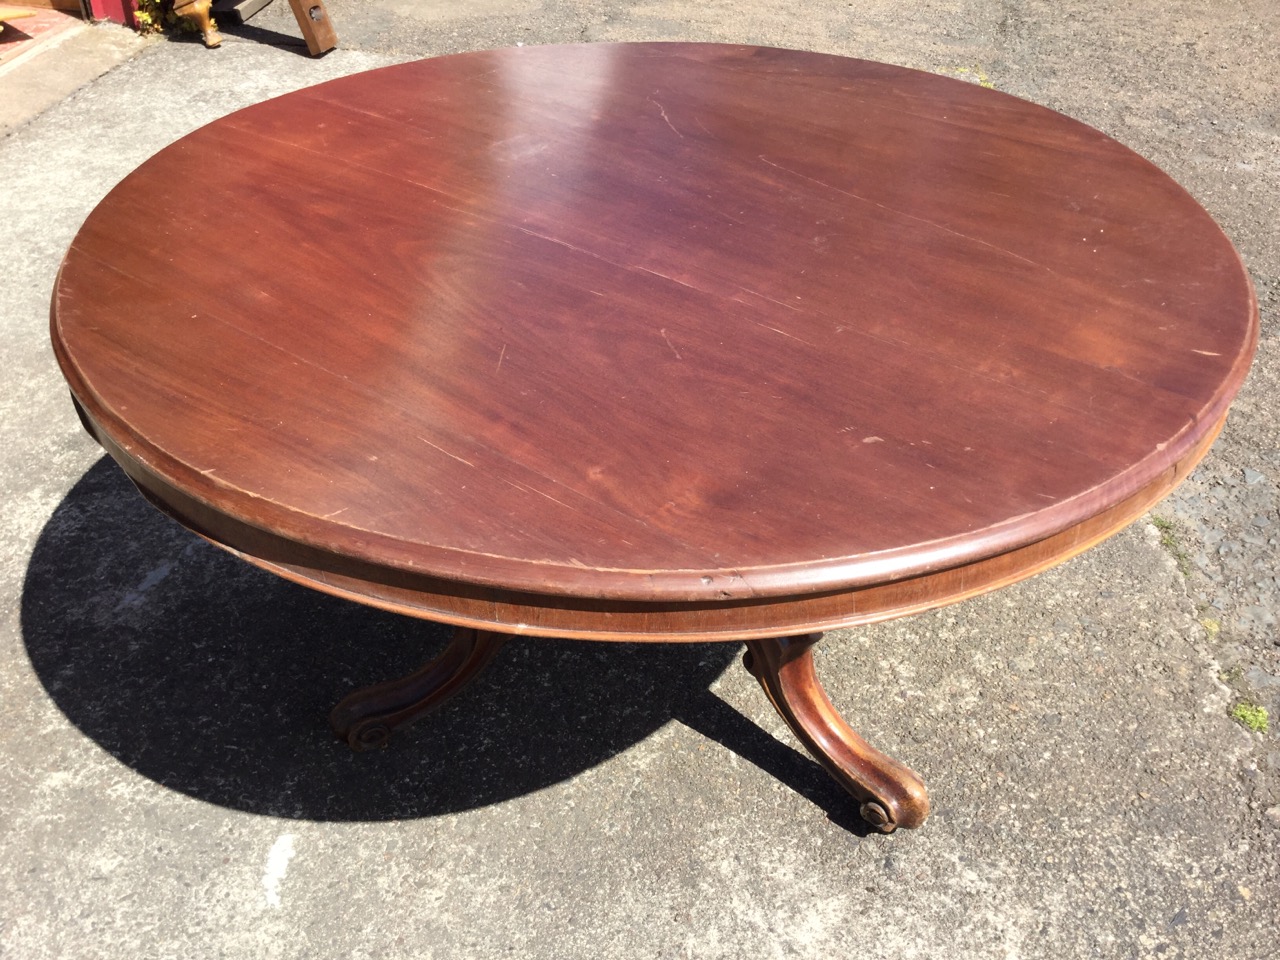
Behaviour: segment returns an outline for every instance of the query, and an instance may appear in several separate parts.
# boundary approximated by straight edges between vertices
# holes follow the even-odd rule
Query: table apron
[[[1124,500],[1089,519],[1056,534],[1012,550],[960,566],[880,584],[778,597],[689,602],[578,598],[512,590],[448,580],[366,563],[297,543],[222,514],[172,486],[129,455],[99,429],[92,432],[153,505],[202,537],[255,565],[319,591],[398,613],[455,625],[520,635],[611,641],[689,642],[732,641],[797,635],[888,620],[925,611],[998,589],[1070,559],[1130,524],[1171,491],[1205,455],[1225,422],[1225,416],[1179,461]]]

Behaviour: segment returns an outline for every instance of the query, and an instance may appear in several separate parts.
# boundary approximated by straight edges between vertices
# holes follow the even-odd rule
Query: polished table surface
[[[183,138],[138,168],[97,207],[74,241],[57,282],[52,313],[54,347],[87,425],[151,500],[198,532],[263,566],[326,591],[474,630],[605,639],[773,639],[901,615],[998,587],[1071,556],[1137,517],[1187,473],[1211,443],[1248,368],[1257,338],[1257,302],[1237,253],[1206,212],[1163,172],[1116,141],[1050,110],[973,84],[876,63],[794,51],[709,44],[604,44],[506,49],[420,61],[336,80],[237,112]]]

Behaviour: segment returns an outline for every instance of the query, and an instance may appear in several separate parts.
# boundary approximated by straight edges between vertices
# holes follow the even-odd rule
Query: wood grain
[[[771,703],[808,751],[847,792],[860,802],[860,816],[881,832],[890,833],[899,827],[914,829],[924,824],[931,806],[922,780],[908,767],[875,749],[856,733],[836,710],[817,679],[812,651],[822,634],[748,641],[743,664],[757,679]]]
[[[1047,109],[973,85],[885,65],[790,51],[692,43],[502,49],[406,64],[323,84],[228,116],[168,147],[120,184],[85,222],[65,260],[51,309],[55,352],[94,432],[150,498],[191,527],[260,564],[328,591],[468,626],[557,635],[683,639],[799,633],[901,613],[990,588],[1061,559],[1129,520],[1170,488],[1206,450],[1247,370],[1257,338],[1257,305],[1240,259],[1209,215],[1162,172],[1112,139]],[[218,186],[197,206],[175,185],[193,178]]]
[[[337,46],[337,35],[328,14],[327,9],[321,0],[289,0],[292,11],[311,55],[317,56]]]

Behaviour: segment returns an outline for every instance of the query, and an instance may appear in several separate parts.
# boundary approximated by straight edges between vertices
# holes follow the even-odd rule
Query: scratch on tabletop
[[[639,265],[636,265],[631,268],[669,281],[690,289],[698,290],[698,288],[679,279]]]
[[[561,239],[545,235],[519,225],[514,225],[517,230],[530,236],[560,245],[575,252],[583,254],[607,263],[613,262],[597,254]]]
[[[470,467],[475,467],[475,464],[457,455],[450,452],[421,436],[417,436],[419,440],[449,457],[458,461]]]
[[[803,179],[861,202],[867,203],[884,210],[931,226],[966,240],[972,241],[1049,272],[1054,272],[1051,268],[1007,249],[953,229],[935,221],[916,216],[843,189],[785,167],[770,160],[761,154],[758,158],[763,162],[793,176]]]
[[[662,328],[660,331],[662,337],[677,359],[682,360],[682,356],[678,350],[674,345],[668,335],[666,328]]]
[[[514,225],[515,229],[527,235],[559,245],[576,252],[621,269],[639,271],[699,292],[705,292],[694,286],[676,278],[637,264],[625,264],[580,247],[561,239],[546,235],[522,226]]]
[[[743,287],[742,290],[746,293],[799,313],[799,308],[793,305],[763,294],[751,289]]]
[[[1209,351],[1205,350],[1193,349],[1194,353],[1206,356],[1221,356],[1221,354],[1217,352]]]
[[[505,355],[507,349],[507,345],[508,344],[504,343],[501,349],[497,364],[496,370],[500,371]]]
[[[661,117],[668,127],[680,138],[684,140],[684,136],[673,126],[662,104],[650,97],[646,97],[647,100],[657,106],[660,113]]]
[[[574,509],[571,505],[531,486],[501,476],[498,478],[518,489],[539,495],[555,503],[568,509]]]
[[[780,329],[758,321],[751,320],[750,322],[783,336],[797,341],[809,346],[816,346],[815,344]]]

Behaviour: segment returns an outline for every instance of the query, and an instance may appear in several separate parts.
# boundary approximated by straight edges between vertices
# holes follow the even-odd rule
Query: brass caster
[[[891,819],[884,807],[873,801],[868,801],[861,804],[859,811],[860,815],[864,821],[877,830],[884,833],[891,833],[896,829],[896,825]]]

